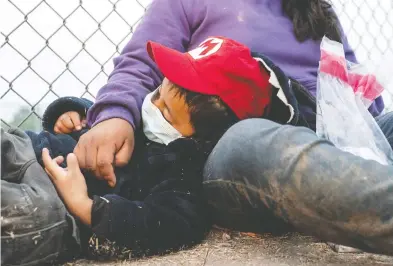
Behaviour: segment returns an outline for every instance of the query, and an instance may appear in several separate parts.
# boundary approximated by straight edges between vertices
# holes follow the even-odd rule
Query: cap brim
[[[149,41],[147,44],[147,49],[148,53],[151,58],[157,65],[159,69],[166,78],[175,84],[185,89],[205,94],[215,94],[210,91],[210,93],[203,90],[207,89],[203,83],[203,79],[200,78],[194,67],[190,58],[186,53],[182,53],[176,50],[169,48],[157,43]]]

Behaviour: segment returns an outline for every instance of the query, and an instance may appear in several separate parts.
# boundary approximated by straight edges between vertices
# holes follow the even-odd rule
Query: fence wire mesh
[[[97,92],[105,83],[113,68],[112,58],[118,54],[131,37],[151,0],[41,0],[0,0],[0,104],[1,126],[6,127],[14,126],[32,130],[41,130],[40,119],[45,108],[56,98],[69,95],[94,99]],[[333,3],[351,45],[354,49],[360,62],[379,59],[384,53],[393,52],[393,0],[368,1],[364,0],[333,0]],[[385,92],[384,97],[388,107],[393,107],[391,95]]]

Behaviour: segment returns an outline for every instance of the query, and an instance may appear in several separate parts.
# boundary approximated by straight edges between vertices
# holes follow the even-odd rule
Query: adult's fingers
[[[125,166],[130,160],[133,152],[134,147],[134,143],[133,141],[125,140],[125,141],[118,152],[116,153],[115,160],[115,165],[119,167]]]
[[[70,119],[72,122],[74,128],[78,131],[82,129],[82,125],[81,120],[79,113],[75,112],[70,112],[69,115]]]
[[[73,152],[77,158],[79,165],[81,168],[86,169],[86,161],[85,144],[85,136],[90,133],[86,133],[85,135],[80,138]]]
[[[115,155],[116,150],[114,145],[104,145],[106,146],[99,147],[97,154],[97,168],[95,173],[97,177],[101,177],[106,180],[107,180],[109,185],[110,183],[113,187],[116,182],[116,177],[114,171],[114,166],[113,168]]]
[[[96,169],[96,163],[97,151],[100,142],[99,139],[97,141],[97,136],[93,134],[95,132],[92,130],[81,136],[74,150],[74,153],[78,159],[79,165],[82,169],[86,169],[94,172]]]
[[[103,177],[109,180],[112,185],[114,184],[115,180],[114,169],[113,171],[115,154],[119,153],[116,159],[115,163],[120,166],[128,163],[132,153],[134,145],[134,134],[132,126],[127,121],[117,118],[112,118],[97,124],[88,132],[80,138],[77,146],[74,151],[82,168],[92,170],[98,178]],[[99,161],[99,168],[97,165]]]
[[[95,172],[97,168],[97,153],[100,146],[96,143],[92,141],[91,140],[90,145],[86,145],[84,146],[85,152],[85,168],[93,172]]]

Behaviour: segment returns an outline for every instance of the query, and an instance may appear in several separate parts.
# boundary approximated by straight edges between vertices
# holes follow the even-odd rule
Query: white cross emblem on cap
[[[210,55],[213,54],[219,50],[222,45],[223,41],[222,39],[216,38],[208,38],[203,42],[196,48],[188,52],[192,58],[196,60]]]

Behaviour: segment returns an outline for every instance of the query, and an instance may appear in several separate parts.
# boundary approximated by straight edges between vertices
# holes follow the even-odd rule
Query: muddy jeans
[[[68,213],[49,178],[44,170],[37,162],[29,137],[22,130],[14,129],[7,132],[1,129],[1,265],[41,265],[48,264],[52,265],[57,261],[69,259],[79,254],[79,238],[75,221]]]
[[[315,236],[323,240],[354,247],[371,252],[393,255],[393,166],[383,166],[373,161],[368,161],[335,148],[330,142],[318,138],[314,132],[304,127],[283,126],[264,119],[249,119],[241,122],[232,127],[219,142],[211,154],[205,167],[204,184],[214,222],[218,225],[244,231],[269,232],[296,230]],[[376,120],[392,146],[393,140],[393,113],[389,113]]]

